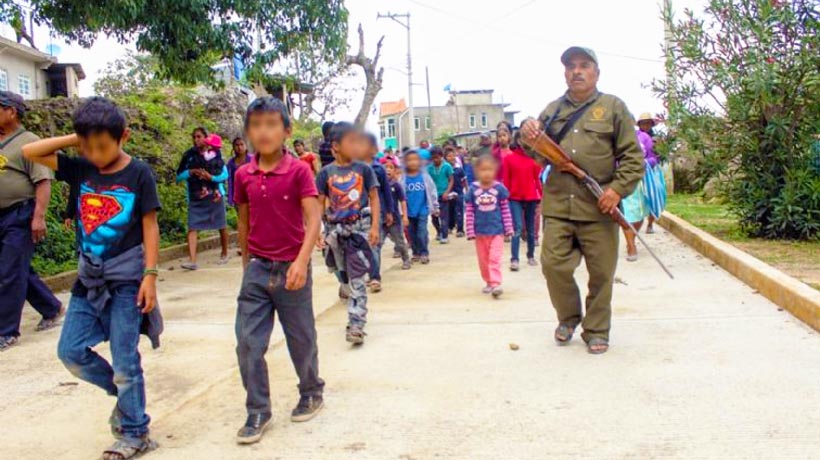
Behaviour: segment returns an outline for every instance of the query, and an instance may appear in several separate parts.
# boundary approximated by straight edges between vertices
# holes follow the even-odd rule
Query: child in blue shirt
[[[428,233],[427,228],[429,215],[439,216],[439,202],[437,196],[436,186],[432,179],[421,167],[422,161],[418,153],[414,150],[410,150],[404,155],[405,175],[402,180],[406,195],[407,201],[408,233],[413,254],[412,261],[424,264],[429,264]]]

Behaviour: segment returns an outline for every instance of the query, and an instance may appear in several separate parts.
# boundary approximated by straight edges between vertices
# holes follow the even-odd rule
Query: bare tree
[[[348,55],[346,59],[346,65],[357,65],[363,69],[366,79],[365,94],[359,111],[355,120],[355,124],[361,128],[366,122],[372,106],[378,94],[382,88],[384,69],[377,66],[384,37],[383,35],[377,43],[376,52],[372,59],[365,54],[364,47],[364,35],[362,27],[360,23],[358,27],[359,44],[358,53],[355,55]]]

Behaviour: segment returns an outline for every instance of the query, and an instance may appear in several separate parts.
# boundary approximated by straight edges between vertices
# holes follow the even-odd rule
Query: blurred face
[[[244,141],[245,140],[238,140],[233,144],[234,152],[238,155],[242,155],[246,154],[247,150],[247,147]]]
[[[492,183],[495,179],[497,172],[497,166],[493,161],[485,160],[480,162],[476,169],[476,176],[482,184],[487,184]]]
[[[366,152],[367,144],[361,135],[355,132],[350,132],[343,136],[341,140],[337,142],[333,142],[332,147],[335,153],[339,159],[347,161],[354,161],[363,159]]]
[[[128,139],[130,132],[126,130],[121,139],[115,139],[107,132],[101,132],[93,133],[85,137],[79,137],[79,149],[88,160],[98,168],[104,168],[110,165],[117,160],[121,152],[121,147]]]
[[[258,112],[250,115],[246,129],[246,136],[252,145],[254,145],[256,152],[262,155],[272,155],[281,151],[286,140],[291,135],[291,128],[285,128],[281,114],[276,112]]]
[[[439,166],[443,163],[443,159],[442,155],[438,154],[432,156],[432,161],[434,165]]]
[[[483,146],[490,146],[492,142],[491,138],[488,136],[482,136],[480,139],[480,145]]]
[[[420,147],[425,149],[429,149],[430,145],[428,141],[425,140],[420,143]]]
[[[645,120],[638,122],[639,129],[644,132],[648,132],[647,133],[651,130],[653,126],[653,122],[650,120]]]
[[[300,143],[296,143],[295,145],[294,143],[294,149],[299,156],[301,156],[305,153],[305,149],[304,145]]]
[[[414,154],[407,154],[404,159],[405,165],[406,170],[411,173],[414,173],[418,171],[420,167],[420,158],[418,154],[412,153]]]
[[[454,165],[456,164],[456,156],[454,151],[448,151],[446,155],[446,159],[449,164]]]
[[[577,54],[571,57],[565,67],[565,79],[568,87],[571,93],[581,94],[585,94],[594,90],[597,84],[599,76],[599,70],[597,66],[588,56],[581,54]]]
[[[194,146],[198,149],[202,150],[207,147],[206,140],[207,139],[206,135],[199,130],[197,130],[192,134],[192,138]]]
[[[499,127],[497,133],[497,141],[500,145],[504,146],[508,146],[510,144],[511,138],[510,132],[504,127]]]

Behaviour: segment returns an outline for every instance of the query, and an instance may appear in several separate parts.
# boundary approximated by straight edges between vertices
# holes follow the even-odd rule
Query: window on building
[[[487,113],[482,113],[481,116],[481,127],[483,128],[487,128],[488,126],[488,117]]]
[[[0,90],[5,91],[9,90],[8,89],[8,74],[6,70],[2,69],[0,69]]]
[[[414,129],[415,131],[419,131],[420,129],[420,118],[418,117],[414,117]]]
[[[391,118],[387,120],[387,137],[390,138],[395,138],[396,136],[396,127],[395,118]]]
[[[27,76],[22,76],[22,75],[18,77],[18,93],[25,98],[32,98],[31,85],[31,79]]]
[[[470,114],[469,117],[469,127],[473,129],[476,128],[476,115],[474,114]]]
[[[385,124],[386,123],[382,122],[380,123],[379,124],[380,134],[380,138],[383,139],[386,137],[386,131]]]
[[[425,117],[425,130],[431,130],[431,121],[430,117]]]

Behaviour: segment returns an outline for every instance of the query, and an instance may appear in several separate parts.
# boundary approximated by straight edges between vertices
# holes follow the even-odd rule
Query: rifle
[[[577,165],[573,161],[571,157],[556,143],[544,133],[540,132],[536,138],[528,139],[523,135],[520,136],[520,140],[531,148],[537,153],[550,161],[558,171],[571,174],[576,177],[579,181],[589,189],[596,198],[600,199],[604,192],[599,183]],[[633,232],[644,247],[671,279],[675,279],[672,274],[635,229],[632,224],[627,221],[620,209],[616,207],[612,214],[612,218],[625,230],[629,230]]]

